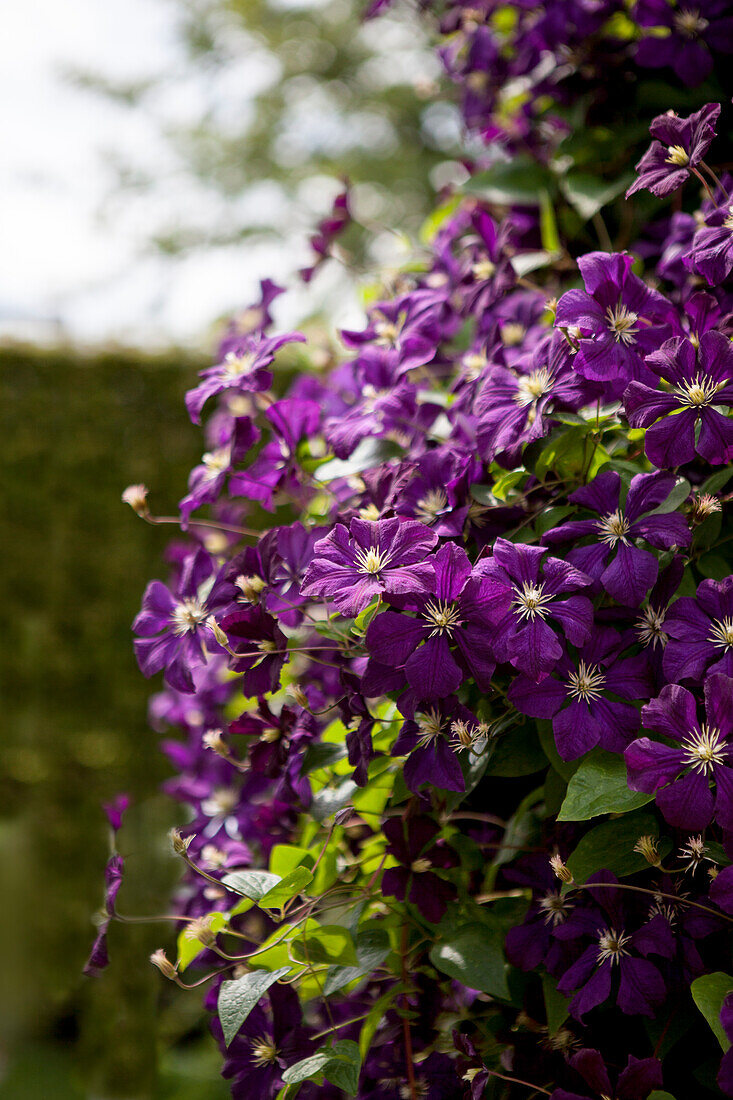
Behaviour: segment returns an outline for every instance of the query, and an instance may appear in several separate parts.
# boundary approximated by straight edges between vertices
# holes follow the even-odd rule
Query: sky
[[[0,18],[5,46],[0,74],[0,240],[4,262],[0,266],[0,335],[20,333],[40,339],[63,338],[90,344],[108,341],[145,345],[195,342],[218,315],[247,303],[261,275],[283,276],[293,261],[272,245],[234,249],[209,249],[175,262],[153,254],[145,246],[152,230],[176,210],[195,211],[205,222],[227,215],[216,207],[223,200],[176,172],[171,150],[158,138],[158,119],[190,121],[220,89],[197,86],[198,76],[157,91],[146,112],[130,110],[69,80],[70,71],[89,70],[126,82],[175,71],[181,57],[176,35],[177,0],[12,0],[3,4]],[[161,184],[135,201],[115,199],[112,158],[143,165]],[[273,76],[255,62],[218,78],[227,82],[223,100],[233,112],[243,108],[255,87]]]

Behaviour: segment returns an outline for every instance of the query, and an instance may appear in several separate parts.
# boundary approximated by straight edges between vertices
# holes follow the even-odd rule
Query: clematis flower
[[[717,1077],[717,1082],[723,1092],[726,1096],[733,1097],[733,1046],[723,1056]],[[733,1044],[733,992],[727,994],[721,1007],[720,1016],[720,1021],[728,1041]]]
[[[426,557],[437,541],[437,534],[418,521],[393,519],[372,521],[353,518],[348,529],[339,523],[326,537],[315,544],[313,559],[307,569],[301,591],[304,596],[331,599],[343,615],[354,616],[366,608],[373,599],[380,595],[406,596],[430,591],[434,576],[434,566]]]
[[[688,340],[675,336],[646,359],[670,386],[668,391],[653,389],[638,382],[632,382],[624,393],[624,404],[630,425],[635,428],[646,428],[645,451],[650,460],[658,467],[679,466],[692,460],[696,452],[713,465],[725,465],[733,455],[733,418],[718,409],[733,406],[733,346],[721,332],[707,331],[700,336],[697,348]]]
[[[567,953],[564,945],[553,936],[553,930],[566,919],[576,906],[572,895],[562,892],[546,855],[526,855],[517,864],[512,864],[505,874],[509,881],[531,889],[532,900],[521,924],[509,928],[506,937],[506,953],[510,964],[526,972],[533,971],[543,964],[551,974],[556,972]]]
[[[232,427],[227,429],[218,446],[203,455],[201,464],[193,469],[189,477],[187,496],[181,500],[179,507],[184,521],[184,530],[191,513],[205,504],[215,502],[222,493],[227,479],[233,468],[242,461],[249,450],[260,437],[260,433],[250,418],[245,416],[235,419]]]
[[[243,673],[243,689],[246,696],[263,695],[268,692],[276,691],[279,685],[282,667],[288,658],[287,639],[278,626],[276,620],[258,605],[224,616],[219,625],[226,634],[230,645],[236,656],[231,658],[230,667],[235,671]]]
[[[474,413],[478,419],[477,436],[481,455],[488,462],[501,455],[502,464],[512,468],[525,445],[548,434],[553,425],[552,412],[556,409],[574,411],[589,401],[593,391],[593,385],[586,382],[573,370],[573,357],[565,337],[559,332],[547,337],[538,344],[530,357],[517,363],[514,370],[498,365],[492,366],[474,404]]]
[[[190,417],[195,424],[200,423],[201,413],[205,404],[210,398],[226,391],[234,390],[238,393],[259,392],[269,389],[272,383],[272,373],[269,369],[279,348],[290,342],[305,342],[305,337],[298,333],[291,333],[273,337],[266,338],[260,334],[244,335],[226,353],[221,362],[199,373],[203,380],[197,387],[186,394],[186,404]]]
[[[677,480],[674,476],[660,473],[638,474],[632,478],[624,505],[620,505],[621,479],[617,471],[605,471],[597,476],[592,482],[568,495],[570,501],[598,514],[600,518],[566,522],[544,533],[542,541],[552,546],[593,536],[593,543],[570,550],[567,556],[569,562],[586,573],[620,603],[630,606],[638,606],[657,579],[658,563],[656,556],[635,544],[640,538],[659,550],[689,546],[691,535],[687,522],[679,512],[656,513],[675,487]]]
[[[604,883],[603,888],[588,890],[598,905],[595,909],[577,908],[553,933],[560,940],[579,944],[588,939],[592,941],[560,978],[557,984],[558,991],[567,995],[574,994],[569,1006],[569,1013],[579,1021],[591,1010],[609,999],[618,976],[615,999],[620,1010],[626,1014],[652,1017],[666,995],[665,984],[659,970],[646,956],[654,954],[669,958],[675,951],[675,940],[668,923],[663,917],[657,916],[632,930],[628,921],[638,922],[632,910],[623,905],[620,891],[612,889],[617,880],[610,872],[598,872],[588,883]]]
[[[206,662],[206,650],[216,652],[220,650],[209,621],[212,610],[207,597],[203,593],[213,573],[213,563],[206,551],[200,549],[185,557],[174,592],[157,580],[150,583],[144,593],[141,610],[133,623],[132,629],[138,636],[134,643],[135,653],[142,672],[147,678],[164,669],[164,679],[169,686],[182,692],[192,693],[195,689],[192,674],[193,670]]]
[[[432,923],[437,923],[444,915],[448,902],[456,896],[455,886],[435,873],[434,869],[443,870],[457,865],[457,858],[450,848],[441,840],[439,827],[429,817],[413,817],[405,821],[400,817],[391,817],[384,823],[383,830],[388,842],[386,851],[398,861],[399,866],[387,869],[382,876],[381,889],[386,896],[392,896],[402,900],[408,900],[418,908],[424,918]]]
[[[559,755],[565,760],[576,759],[596,746],[612,752],[622,752],[639,728],[640,721],[638,709],[631,705],[632,701],[649,697],[651,685],[648,663],[643,656],[624,658],[620,655],[628,642],[612,628],[597,628],[575,658],[564,652],[552,674],[536,684],[529,676],[518,676],[509,689],[508,700],[521,712],[535,718],[552,719],[554,737]]]
[[[288,490],[296,499],[300,492],[300,484],[296,470],[296,453],[299,441],[317,432],[320,420],[320,406],[314,401],[286,398],[270,405],[264,414],[272,428],[274,437],[261,450],[250,467],[243,471],[234,473],[230,480],[230,494],[258,501],[268,510],[273,510],[275,494]]]
[[[672,111],[656,117],[650,127],[650,133],[655,140],[636,166],[639,177],[626,192],[626,197],[642,189],[647,189],[658,197],[664,197],[683,185],[689,176],[691,169],[697,167],[705,155],[715,135],[715,126],[720,113],[720,104],[710,103],[686,118],[681,118]]]
[[[721,581],[705,579],[697,589],[696,598],[682,597],[671,606],[665,618],[665,630],[669,639],[665,648],[663,660],[664,674],[671,683],[688,680],[700,683],[706,673],[720,672],[733,678],[733,575]]]
[[[330,214],[319,222],[315,233],[309,240],[310,245],[315,257],[314,261],[310,266],[300,269],[299,274],[304,283],[309,283],[315,273],[328,257],[333,243],[348,226],[351,221],[351,214],[349,206],[349,187],[347,187],[335,197]]]
[[[449,542],[440,549],[432,560],[435,578],[428,593],[410,598],[409,605],[418,612],[415,616],[388,610],[376,616],[367,628],[366,645],[376,662],[391,668],[404,668],[407,681],[419,699],[432,700],[448,696],[459,687],[467,669],[481,690],[489,692],[491,677],[495,667],[491,649],[488,606],[491,598],[491,586],[472,567],[464,549]]]
[[[704,225],[699,227],[695,233],[688,253],[683,258],[684,265],[688,270],[705,278],[710,286],[717,287],[724,283],[733,270],[733,205],[726,194],[720,204],[706,213]]]
[[[573,645],[582,645],[590,634],[593,617],[593,606],[587,596],[574,594],[591,583],[586,574],[557,558],[549,557],[543,561],[547,548],[512,543],[500,537],[494,543],[493,556],[478,563],[474,574],[488,580],[488,615],[494,629],[491,644],[498,662],[508,661],[537,682],[545,678],[562,656],[563,650],[555,630],[546,620],[553,619]]]
[[[611,393],[620,393],[624,385],[635,379],[651,381],[653,377],[644,363],[644,357],[659,346],[671,332],[669,327],[674,316],[671,305],[663,295],[649,287],[631,271],[633,260],[628,254],[593,252],[579,258],[578,263],[585,285],[585,290],[569,290],[559,299],[556,316],[555,326],[580,330],[579,347],[574,363],[575,368],[584,378],[608,384]]]
[[[584,1047],[571,1056],[568,1064],[582,1079],[586,1087],[582,1094],[568,1091],[563,1088],[554,1089],[551,1095],[551,1100],[588,1100],[588,1096],[602,1100],[645,1100],[653,1090],[660,1089],[663,1083],[662,1066],[659,1060],[654,1057],[642,1059],[629,1055],[627,1065],[618,1075],[616,1089],[612,1086],[608,1071],[600,1051]]]
[[[115,913],[115,903],[122,881],[124,866],[123,858],[115,852],[109,859],[105,868],[105,896],[104,907],[100,915],[97,927],[97,933],[88,958],[83,969],[83,973],[89,976],[95,976],[101,973],[109,964],[109,959],[107,943],[108,930]]]
[[[700,84],[710,73],[713,67],[712,51],[728,54],[733,52],[733,20],[727,0],[695,0],[694,5],[681,0],[670,3],[665,0],[639,0],[634,11],[634,17],[641,27],[653,28],[657,33],[643,37],[637,47],[636,60],[640,66],[655,68],[670,66],[685,85],[692,86]],[[667,35],[658,33],[663,28],[668,29]]]
[[[480,726],[474,714],[452,697],[432,706],[418,705],[414,715],[404,722],[392,751],[393,756],[407,756],[403,771],[405,782],[409,790],[417,792],[426,782],[442,790],[465,791],[465,780],[456,754],[482,739],[486,742],[487,728]]]
[[[705,829],[714,818],[724,829],[733,829],[733,744],[728,744],[733,731],[733,679],[721,674],[714,674],[706,679],[704,687],[706,718],[704,724],[698,721],[695,697],[690,691],[676,684],[665,685],[659,697],[642,708],[643,728],[676,742],[675,748],[643,736],[624,751],[630,789],[656,794],[656,801],[666,820],[676,827],[693,830]],[[715,796],[711,788],[711,782],[715,784]]]

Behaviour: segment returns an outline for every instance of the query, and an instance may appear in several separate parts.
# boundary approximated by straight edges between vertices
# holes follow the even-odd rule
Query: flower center
[[[372,546],[367,550],[360,548],[356,549],[355,560],[358,572],[377,576],[386,566],[392,556],[389,551],[380,549]]]
[[[601,690],[605,683],[605,676],[596,665],[588,665],[581,661],[576,672],[570,674],[568,678],[569,693],[571,697],[589,702],[601,697]]]
[[[692,381],[682,383],[673,389],[683,404],[689,407],[701,407],[711,404],[717,392],[725,383],[716,381],[705,375],[698,374]]]
[[[502,341],[506,347],[514,347],[520,344],[526,335],[526,327],[520,323],[516,322],[508,322],[501,328],[501,335]]]
[[[668,154],[666,158],[666,162],[675,166],[683,167],[689,163],[689,157],[685,149],[679,145],[673,145],[668,147]]]
[[[471,749],[481,751],[485,745],[490,731],[489,726],[483,722],[476,725],[471,725],[458,718],[451,723],[451,745],[458,753]]]
[[[174,634],[183,635],[189,632],[195,631],[198,626],[208,618],[208,612],[199,600],[195,598],[187,598],[178,604],[173,613],[172,619]]]
[[[559,892],[549,892],[539,903],[539,908],[544,914],[544,923],[555,927],[564,921],[573,907]]]
[[[431,864],[429,860],[423,857],[413,861],[411,865],[411,869],[414,873],[419,874],[427,872],[431,868]]]
[[[608,326],[617,343],[622,342],[627,346],[636,342],[638,314],[630,310],[620,302],[614,310],[609,306],[606,310],[606,318]]]
[[[213,791],[211,798],[204,800],[201,805],[202,812],[208,816],[213,817],[230,814],[237,806],[239,801],[239,794],[236,790],[229,788],[218,788]]]
[[[598,942],[598,959],[599,963],[610,961],[612,965],[620,960],[620,958],[629,954],[628,950],[625,949],[625,945],[630,941],[631,937],[626,935],[623,930],[618,932],[612,928],[608,928],[600,936]]]
[[[547,605],[553,599],[552,595],[543,595],[544,583],[535,584],[530,582],[523,582],[521,589],[514,588],[515,598],[512,605],[518,610],[520,620],[525,619],[534,620],[535,616],[545,619],[548,613]]]
[[[700,729],[691,731],[689,736],[681,743],[684,750],[684,762],[691,766],[693,770],[698,771],[705,775],[710,775],[716,765],[724,764],[727,756],[727,747],[721,733],[717,728],[703,724]]]
[[[694,871],[706,857],[709,850],[703,840],[702,835],[688,837],[687,843],[679,849],[679,857],[688,861],[685,870],[690,871]]]
[[[427,524],[434,522],[437,516],[446,508],[448,501],[446,492],[443,489],[438,488],[428,490],[424,496],[417,503],[415,516]]]
[[[609,544],[612,548],[620,541],[627,543],[626,535],[630,527],[629,521],[625,518],[620,510],[617,510],[603,517],[598,521],[597,527],[601,534],[600,540]]]
[[[274,1063],[278,1056],[278,1051],[273,1039],[264,1035],[251,1040],[252,1060],[253,1064],[259,1068],[263,1068]]]
[[[231,450],[228,446],[212,452],[205,453],[202,458],[202,463],[206,468],[206,480],[214,480],[224,471],[229,467],[231,460]]]
[[[473,264],[471,270],[472,274],[474,278],[481,281],[490,279],[495,274],[496,266],[490,259],[484,259]]]
[[[523,408],[538,401],[545,393],[549,392],[552,386],[553,376],[547,367],[544,367],[518,379],[517,390],[513,400],[519,407]]]
[[[713,620],[707,640],[712,643],[715,648],[721,648],[727,651],[733,647],[733,618],[729,617],[720,620]]]
[[[728,216],[723,220],[723,226],[733,231],[733,206],[730,207]]]
[[[658,610],[650,606],[643,611],[637,624],[636,631],[640,641],[645,646],[651,645],[654,649],[658,644],[662,649],[668,640],[668,635],[662,630],[667,608]]]
[[[430,600],[425,606],[422,617],[435,628],[431,632],[430,637],[446,634],[451,637],[454,629],[461,623],[460,610],[456,603],[438,600],[434,601]]]
[[[439,713],[435,708],[431,708],[428,712],[421,713],[416,715],[416,722],[420,736],[416,747],[424,747],[432,744],[435,740],[441,736],[443,725],[443,719]]]
[[[247,352],[237,356],[234,352],[228,352],[225,357],[221,367],[222,374],[226,377],[237,378],[251,370],[256,357],[255,353],[251,352]]]
[[[682,9],[673,15],[673,23],[676,30],[682,35],[689,38],[694,38],[707,29],[709,25],[708,20],[701,16],[700,11],[696,9]]]

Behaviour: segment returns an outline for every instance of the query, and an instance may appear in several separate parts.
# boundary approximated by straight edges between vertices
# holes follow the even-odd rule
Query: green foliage
[[[622,813],[639,808],[652,801],[655,795],[632,791],[627,786],[625,761],[621,757],[596,749],[585,757],[569,782],[566,796],[558,816],[559,821],[583,821],[607,813]]]
[[[728,1050],[731,1044],[727,1037],[720,1021],[720,1014],[723,1002],[728,993],[733,992],[733,977],[723,972],[713,972],[701,976],[693,981],[691,985],[692,997],[697,1007],[707,1021],[724,1051]]]
[[[243,975],[239,978],[222,982],[218,996],[217,1009],[223,1032],[226,1045],[230,1044],[254,1007],[272,984],[289,973],[290,967],[283,967],[273,971],[254,971]]]
[[[504,937],[501,931],[489,928],[480,922],[458,926],[454,932],[437,942],[430,951],[430,960],[437,969],[467,986],[500,998],[509,999],[503,943]]]

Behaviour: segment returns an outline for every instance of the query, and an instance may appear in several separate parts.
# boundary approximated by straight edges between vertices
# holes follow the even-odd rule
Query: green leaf
[[[346,779],[336,787],[325,788],[315,794],[311,802],[310,812],[312,817],[318,822],[324,821],[347,805],[359,789],[352,780]]]
[[[675,1097],[671,1094],[665,1091],[659,1090],[655,1090],[647,1096],[647,1100],[675,1100]]]
[[[715,494],[722,490],[733,476],[733,469],[729,466],[716,472],[706,479],[701,486],[699,491],[700,493]]]
[[[503,943],[504,937],[502,932],[489,929],[483,924],[473,923],[462,926],[449,938],[433,946],[430,952],[430,961],[440,971],[470,987],[503,999],[509,999]]]
[[[253,1008],[264,995],[269,987],[290,972],[290,967],[283,967],[271,972],[260,970],[248,973],[237,979],[224,981],[219,990],[217,1009],[223,1032],[225,1043],[228,1047]]]
[[[312,1055],[288,1067],[283,1074],[283,1081],[289,1085],[307,1080],[322,1073],[330,1082],[343,1089],[350,1095],[356,1094],[361,1063],[361,1058],[358,1045],[353,1040],[339,1040],[330,1047],[324,1047]]]
[[[544,189],[540,193],[540,228],[542,245],[544,250],[550,253],[558,253],[562,250],[552,201],[549,192]]]
[[[314,862],[312,854],[306,848],[287,844],[278,844],[273,847],[270,856],[270,871],[283,877],[296,868],[306,863],[312,864]]]
[[[549,252],[545,250],[538,251],[529,251],[516,254],[510,258],[510,263],[516,275],[521,278],[534,271],[550,265],[562,255],[556,252]]]
[[[560,182],[560,187],[565,197],[570,204],[585,221],[591,220],[607,204],[627,189],[634,177],[626,175],[616,180],[609,182],[587,173],[571,171]]]
[[[305,867],[296,867],[283,878],[258,900],[257,904],[263,908],[281,908],[285,903],[298,894],[313,880],[313,873]]]
[[[621,877],[637,872],[649,867],[647,860],[633,849],[640,836],[649,835],[657,837],[659,824],[653,815],[646,813],[634,813],[619,819],[609,820],[595,827],[585,834],[567,860],[567,864],[575,879],[580,883],[586,882],[589,876],[598,870],[606,869]]]
[[[517,204],[536,206],[540,204],[540,192],[549,191],[554,187],[554,178],[549,170],[532,158],[520,156],[492,165],[488,170],[474,174],[464,187],[464,191],[478,196],[488,202],[506,205]]]
[[[390,941],[388,933],[384,930],[379,928],[373,928],[357,933],[355,946],[357,961],[357,966],[340,966],[331,968],[328,973],[324,985],[324,995],[327,996],[355,980],[373,972],[382,963],[389,953],[390,949]]]
[[[506,500],[508,495],[527,475],[527,470],[523,467],[501,474],[495,481],[491,491],[496,498],[500,500]],[[481,503],[491,503],[491,501],[481,501],[481,497],[476,497]]]
[[[353,937],[347,929],[338,925],[322,925],[310,930],[303,930],[292,942],[293,953],[299,960],[314,963],[335,963],[345,966],[359,966]]]
[[[315,480],[321,482],[326,482],[339,478],[348,477],[380,465],[389,459],[401,456],[403,452],[399,445],[390,440],[373,438],[366,438],[359,443],[350,457],[344,460],[336,458],[331,459],[320,465],[313,475]]]
[[[733,992],[733,977],[723,972],[714,972],[700,976],[691,983],[691,991],[694,1002],[708,1023],[725,1053],[731,1046],[720,1021],[720,1013],[723,1002],[728,993]]]
[[[489,760],[487,770],[489,775],[501,777],[514,777],[532,774],[539,771],[547,766],[547,759],[537,737],[536,729],[528,723],[509,730],[499,741]]]
[[[324,742],[317,742],[308,746],[304,755],[301,767],[301,775],[305,776],[316,770],[329,767],[346,757],[347,751],[345,744],[336,744]]]
[[[563,994],[558,992],[556,986],[556,980],[546,973],[542,978],[542,983],[548,1028],[551,1037],[556,1033],[568,1017],[568,1010],[570,999]]]
[[[230,890],[254,901],[258,901],[263,897],[276,885],[281,881],[281,876],[267,871],[251,871],[235,872],[225,876],[221,882]]]
[[[676,485],[672,490],[667,499],[651,512],[645,514],[651,515],[662,514],[666,514],[674,511],[687,500],[691,492],[691,487],[688,480],[684,478],[678,478]]]
[[[569,781],[567,794],[558,816],[559,821],[582,821],[607,813],[621,813],[640,808],[654,799],[654,794],[631,791],[628,786],[626,768],[623,758],[595,748],[583,761]]]
[[[357,1096],[359,1079],[361,1065],[339,1060],[335,1061],[331,1060],[324,1069],[324,1075],[329,1082],[350,1096]]]
[[[397,997],[403,990],[403,986],[399,984],[388,989],[374,1004],[370,1010],[362,1026],[359,1038],[359,1047],[362,1060],[366,1057],[371,1045],[374,1036],[387,1011],[394,1003]]]

